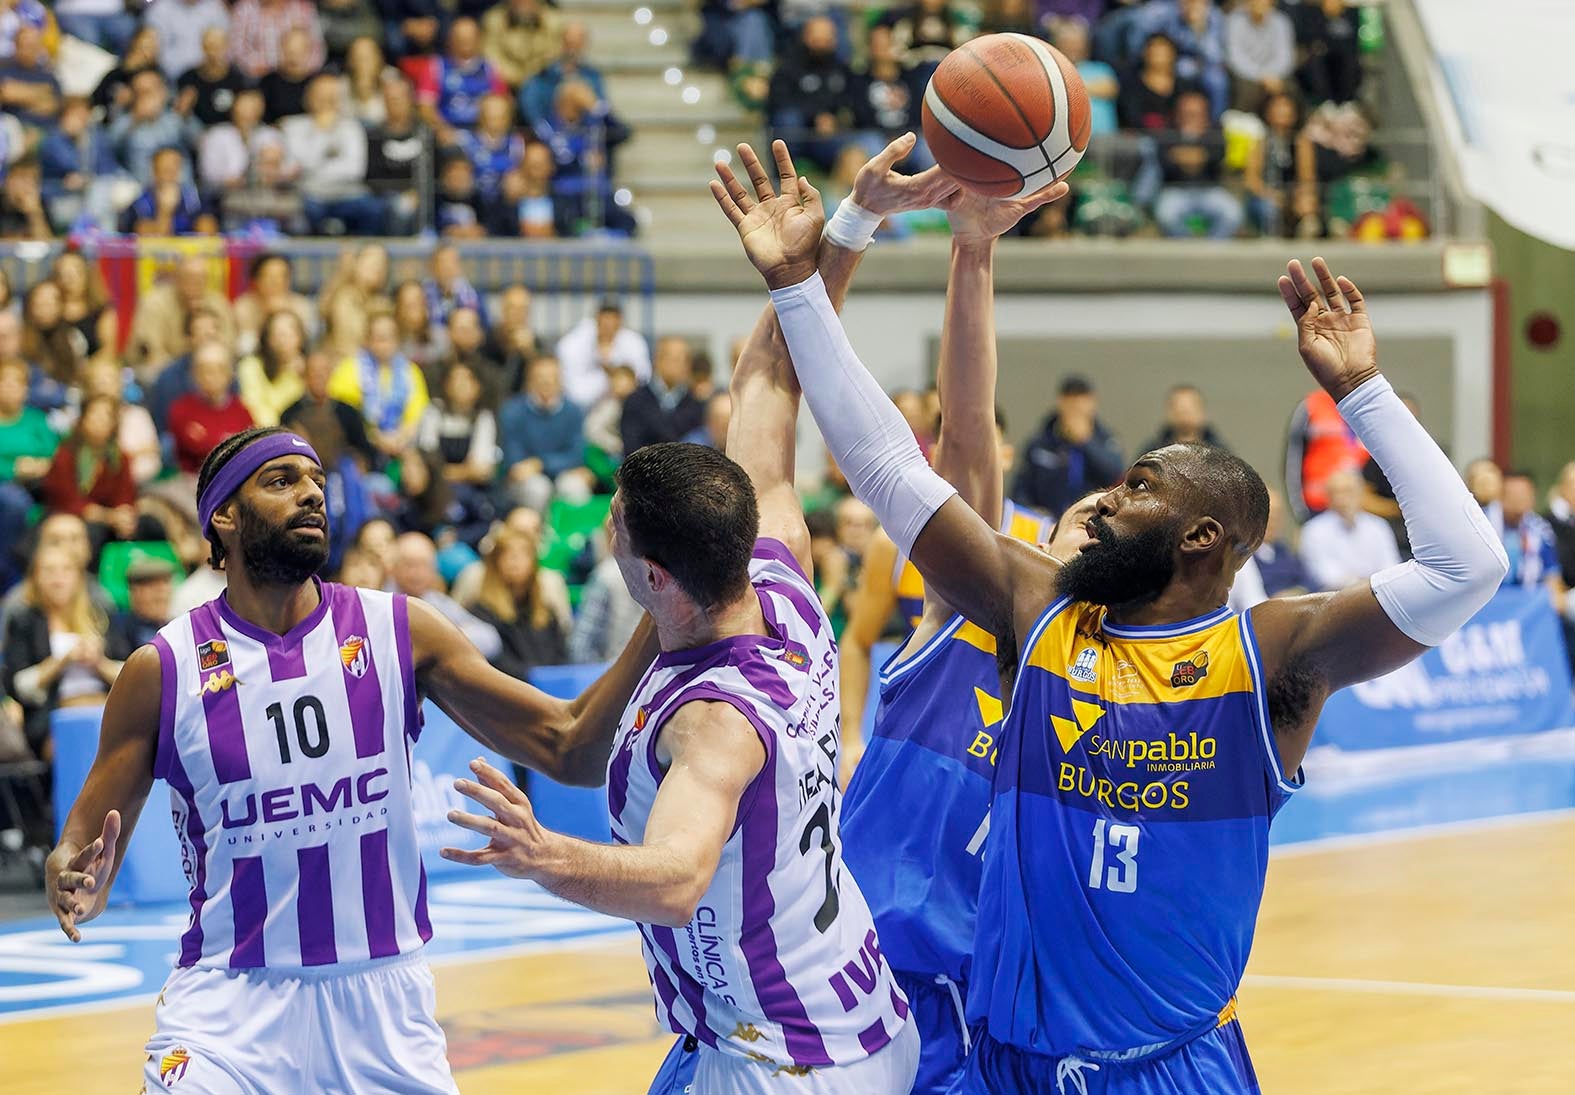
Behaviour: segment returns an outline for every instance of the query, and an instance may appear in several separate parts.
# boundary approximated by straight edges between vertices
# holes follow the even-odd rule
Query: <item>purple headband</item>
[[[284,456],[295,455],[307,457],[320,466],[322,462],[310,444],[294,433],[283,432],[268,435],[246,446],[236,453],[215,476],[201,495],[198,502],[200,530],[206,535],[210,532],[210,522],[215,512],[259,468],[271,460]]]

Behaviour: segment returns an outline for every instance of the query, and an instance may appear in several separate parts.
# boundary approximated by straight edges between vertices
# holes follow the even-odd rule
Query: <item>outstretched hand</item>
[[[121,829],[121,819],[118,810],[110,810],[106,815],[100,835],[90,844],[73,852],[70,848],[57,848],[46,864],[46,889],[50,906],[63,932],[74,942],[82,941],[78,925],[90,921],[101,913],[106,905],[109,881],[116,861],[116,851]]]
[[[710,182],[711,193],[737,231],[749,259],[773,290],[810,279],[817,270],[817,258],[825,217],[819,193],[804,179],[798,176],[784,141],[773,141],[772,150],[781,183],[781,194],[776,193],[764,166],[749,144],[739,144],[737,152],[753,187],[753,195],[740,183],[727,163],[716,164],[719,181]]]
[[[954,242],[960,244],[978,244],[990,242],[1009,231],[1027,215],[1041,207],[1067,195],[1071,189],[1066,182],[1055,182],[1025,197],[1019,198],[992,198],[960,187],[940,204],[948,214]]]
[[[1311,262],[1316,285],[1299,260],[1292,260],[1276,285],[1298,328],[1298,350],[1308,369],[1323,388],[1337,401],[1379,372],[1376,361],[1376,343],[1361,292],[1347,276],[1334,277],[1325,259],[1316,256]]]
[[[455,781],[454,788],[490,811],[490,818],[453,809],[447,819],[460,827],[489,837],[489,843],[481,849],[469,850],[452,847],[442,847],[439,854],[449,861],[475,866],[493,866],[505,875],[525,879],[535,878],[543,863],[552,834],[540,824],[526,795],[500,771],[479,758],[469,765],[477,780],[461,779]]]
[[[902,212],[936,208],[959,190],[958,182],[935,166],[914,175],[902,175],[893,168],[913,151],[917,138],[913,133],[906,133],[896,138],[861,167],[856,176],[851,197],[856,204],[874,214],[886,216]]]

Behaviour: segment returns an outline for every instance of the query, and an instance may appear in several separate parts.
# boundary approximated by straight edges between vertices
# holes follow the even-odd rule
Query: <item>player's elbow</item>
[[[657,901],[653,922],[671,928],[682,928],[694,919],[707,888],[706,881],[697,878],[684,880],[665,889]]]

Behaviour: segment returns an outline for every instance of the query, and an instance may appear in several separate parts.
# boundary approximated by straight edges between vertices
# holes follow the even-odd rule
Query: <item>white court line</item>
[[[1483,818],[1422,825],[1377,832],[1331,836],[1273,846],[1270,851],[1271,858],[1290,858],[1322,852],[1426,839],[1435,837],[1559,821],[1575,818],[1575,808],[1560,808],[1548,810],[1526,812]]]
[[[1249,987],[1296,989],[1390,995],[1408,995],[1507,1001],[1556,1003],[1575,1003],[1575,991],[1494,986],[1481,986],[1400,981],[1247,974],[1242,983]]]

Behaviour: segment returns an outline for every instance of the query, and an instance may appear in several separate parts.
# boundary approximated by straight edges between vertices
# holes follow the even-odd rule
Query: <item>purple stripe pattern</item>
[[[398,954],[387,830],[364,834],[360,839],[363,903],[370,959]]]
[[[769,883],[777,849],[778,813],[774,759],[760,775],[758,797],[743,826],[741,857],[742,861],[743,921],[740,944],[764,1017],[781,1025],[786,1049],[794,1064],[819,1067],[833,1064],[820,1035],[810,1020],[779,959],[771,922],[775,907]]]
[[[673,1005],[676,998],[676,990],[656,954],[656,948],[645,925],[638,925],[649,960],[648,964],[652,983],[657,995],[659,1006],[658,1018],[671,1030],[679,1033],[682,1029],[673,1013]]]
[[[257,968],[265,965],[264,928],[268,907],[263,863],[261,857],[238,857],[232,861],[232,876],[229,889],[234,921],[234,943],[229,964],[231,968]]]
[[[167,778],[175,751],[174,730],[178,684],[177,665],[173,651],[168,642],[162,635],[155,635],[152,642],[160,660],[160,679],[161,683],[159,731],[153,767],[154,778]]]
[[[614,818],[621,818],[627,803],[627,796],[630,770],[637,743],[633,732],[624,738],[609,764],[607,782],[609,815]],[[654,732],[650,738],[656,738]]]
[[[395,644],[398,656],[404,695],[405,733],[412,740],[418,740],[423,724],[420,712],[419,697],[414,672],[414,662],[409,620],[409,608],[406,594],[394,594],[392,608],[395,636]]]
[[[792,689],[777,671],[775,658],[767,651],[758,651],[751,657],[740,659],[735,667],[749,684],[767,697],[772,704],[784,713],[790,711],[798,701]]]
[[[297,908],[301,960],[304,967],[331,964],[337,961],[329,849],[327,844],[298,849],[297,854],[299,874]]]
[[[218,780],[222,785],[248,779],[251,775],[238,693],[239,681],[209,691],[208,681],[225,674],[233,678],[234,669],[226,653],[224,663],[210,670],[198,670],[211,761]],[[210,603],[191,613],[192,637],[198,648],[209,642],[227,643],[214,604]]]
[[[909,1007],[907,1001],[897,987],[893,985],[890,995],[892,1006],[897,1016],[901,1019],[906,1019],[909,1014]]]
[[[769,581],[761,584],[756,587],[764,604],[767,594],[785,598],[799,615],[814,636],[819,637],[823,624],[824,617],[817,601],[812,601],[810,591],[785,581]]]
[[[182,935],[177,965],[182,968],[194,966],[202,955],[204,936],[201,917],[206,898],[207,866],[208,858],[204,825],[197,810],[194,789],[181,761],[178,750],[172,748],[168,756],[168,771],[166,777],[170,785],[184,801],[186,812],[186,838],[192,848],[195,865],[189,896],[191,919],[187,931]]]
[[[419,936],[424,943],[430,941],[433,934],[427,902],[427,878],[423,863],[419,869],[419,883],[414,915],[415,922]]]
[[[798,560],[782,541],[771,538],[760,538],[755,542],[752,557],[756,559],[770,559],[788,566],[805,581],[809,583],[809,579]]]
[[[761,771],[746,789],[740,800],[732,833],[736,833],[743,824],[758,796],[761,783],[773,777],[777,747],[776,737],[746,700],[725,691],[713,682],[702,682],[683,694],[680,703],[675,703],[671,710],[676,711],[684,702],[715,702],[727,704],[744,716],[755,730],[766,753],[766,761]],[[652,727],[652,731],[646,749],[647,763],[652,776],[659,784],[662,776],[656,754],[656,743],[658,735]]]
[[[270,644],[267,648],[267,653],[271,678],[274,682],[278,682],[303,678],[307,675],[305,649],[304,645],[278,646]]]
[[[650,937],[664,956],[677,979],[677,989],[694,1017],[694,1029],[689,1032],[703,1044],[714,1048],[716,1044],[716,1035],[709,1027],[704,999],[704,990],[684,967],[680,957],[673,928],[652,925],[650,929]]]
[[[867,1054],[873,1054],[887,1045],[891,1039],[885,1028],[883,1021],[878,1019],[875,1023],[859,1033],[858,1039]]]
[[[340,656],[357,755],[361,759],[378,755],[385,750],[383,698],[366,622],[364,609],[359,592],[350,587],[328,584],[323,587],[325,595],[332,597],[331,612],[335,634],[340,646]],[[350,664],[343,664],[346,654],[352,655]]]

